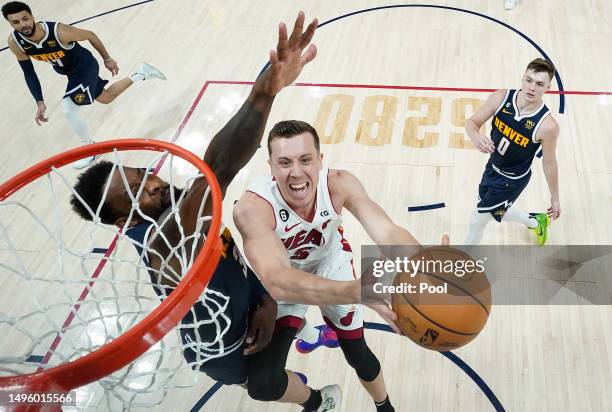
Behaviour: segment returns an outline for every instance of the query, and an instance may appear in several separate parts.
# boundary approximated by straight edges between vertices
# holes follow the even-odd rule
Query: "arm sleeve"
[[[33,66],[32,61],[28,59],[29,60],[20,60],[18,61],[24,73],[25,80],[28,87],[32,95],[37,102],[43,101],[43,96],[40,82],[37,76]]]

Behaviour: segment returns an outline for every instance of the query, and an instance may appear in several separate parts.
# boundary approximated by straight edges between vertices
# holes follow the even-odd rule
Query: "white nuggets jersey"
[[[251,185],[247,190],[256,194],[269,202],[274,211],[275,221],[275,232],[283,242],[288,253],[293,267],[309,272],[316,270],[319,265],[339,251],[351,252],[350,244],[342,237],[343,230],[341,226],[341,214],[334,209],[328,187],[328,168],[322,168],[319,174],[319,180],[316,190],[316,209],[311,222],[303,219],[291,209],[282,196],[273,177],[269,176]]]

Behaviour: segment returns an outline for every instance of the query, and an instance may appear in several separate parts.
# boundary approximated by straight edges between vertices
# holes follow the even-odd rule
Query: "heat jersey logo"
[[[290,252],[290,259],[297,260],[302,260],[307,258],[313,248],[318,247],[324,244],[324,239],[322,233],[316,229],[311,229],[309,232],[302,230],[293,236],[283,239],[283,243],[287,251]]]

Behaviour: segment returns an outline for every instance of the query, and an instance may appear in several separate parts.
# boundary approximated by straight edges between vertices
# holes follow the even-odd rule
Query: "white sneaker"
[[[518,0],[505,0],[504,8],[507,10],[511,10],[511,9],[515,8],[517,1]]]
[[[74,169],[82,169],[92,164],[98,156],[97,155],[95,156],[87,157],[74,162],[73,163],[72,165]]]
[[[154,67],[145,62],[143,62],[139,67],[136,72],[141,74],[144,76],[144,80],[149,80],[147,79],[155,78],[163,80],[167,80],[164,74],[160,71]]]
[[[321,396],[322,398],[322,402],[320,406],[317,410],[317,412],[339,412],[341,407],[342,399],[342,391],[340,385],[329,385],[320,389]]]

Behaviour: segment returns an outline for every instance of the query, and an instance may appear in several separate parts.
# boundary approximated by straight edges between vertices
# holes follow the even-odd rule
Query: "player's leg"
[[[492,182],[495,177],[492,173],[496,173],[487,167],[484,172],[478,188],[478,201],[476,209],[473,210],[470,217],[468,233],[463,242],[464,245],[475,245],[479,244],[483,236],[485,228],[492,219],[492,215],[486,208],[487,206],[491,205],[490,200],[492,187],[491,186]],[[480,210],[480,208],[485,208],[484,210]]]
[[[79,138],[82,144],[88,144],[93,143],[90,135],[88,126],[86,122],[84,121],[80,115],[80,106],[75,103],[70,97],[64,97],[62,105],[63,111],[64,116],[72,130]]]
[[[522,224],[526,226],[531,229],[535,229],[538,225],[538,221],[534,216],[527,212],[521,209],[515,205],[512,205],[506,212],[502,220],[502,221],[506,222],[510,222]]]
[[[142,63],[136,71],[130,76],[113,83],[106,89],[101,90],[96,96],[96,101],[103,104],[108,104],[115,100],[120,95],[124,92],[131,86],[137,82],[155,78],[165,80],[166,78],[161,71],[146,63]]]
[[[371,396],[376,406],[378,412],[392,412],[394,409],[389,399],[380,363],[366,343],[363,332],[363,305],[335,305],[333,306],[325,306],[320,308],[326,323],[336,332],[340,346],[347,362],[355,371],[362,385]],[[348,281],[354,279],[355,275],[352,263],[352,253],[339,250],[334,256],[330,256],[320,268],[319,275],[328,279]]]
[[[484,231],[488,223],[493,219],[490,213],[486,212],[481,214],[477,209],[474,209],[470,218],[468,233],[466,237],[463,242],[464,245],[476,245],[480,243],[484,234]]]
[[[82,144],[89,144],[93,143],[88,126],[81,116],[81,112],[82,106],[93,104],[96,90],[103,88],[104,83],[100,84],[101,79],[98,76],[98,67],[96,63],[82,67],[77,71],[68,75],[68,82],[64,96],[62,106],[64,117],[73,131],[78,137]],[[92,156],[80,160],[73,163],[73,167],[77,169],[83,168],[91,164],[95,160],[96,156]]]
[[[275,331],[269,344],[259,352],[249,356],[248,363],[248,378],[247,389],[251,398],[262,401],[273,401],[298,404],[303,406],[306,411],[317,410],[324,402],[328,405],[341,405],[340,390],[337,385],[332,385],[319,390],[315,390],[307,386],[297,374],[285,369],[288,352],[299,328],[302,324],[307,305],[288,305],[280,303],[278,307],[278,316]],[[335,411],[335,406],[326,410]]]
[[[545,213],[529,213],[519,208],[514,204],[509,208],[508,208],[503,216],[503,222],[512,222],[521,224],[534,231],[536,238],[536,242],[538,245],[542,245],[546,242],[547,236],[547,230],[550,223],[550,217]],[[523,178],[512,181],[506,184],[507,196],[515,201],[526,187],[532,174],[530,173]]]

